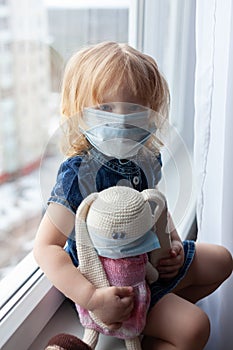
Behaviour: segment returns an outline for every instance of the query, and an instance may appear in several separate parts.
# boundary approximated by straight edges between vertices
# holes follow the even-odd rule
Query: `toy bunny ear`
[[[147,189],[141,192],[146,202],[147,201],[151,201],[156,203],[156,207],[154,213],[154,223],[157,221],[161,214],[163,210],[163,209],[167,207],[166,199],[164,195],[159,191],[156,189]]]
[[[96,251],[93,246],[87,227],[86,222],[88,212],[92,204],[98,196],[98,193],[92,193],[82,201],[76,213],[76,221],[75,225],[76,237],[76,243],[78,255],[79,265],[79,269],[82,274],[94,285],[98,288],[102,287],[109,286],[109,282],[108,281],[104,270],[101,262]]]
[[[102,264],[94,247],[89,234],[86,223],[87,215],[92,203],[93,203],[98,196],[98,193],[92,193],[82,201],[76,213],[75,232],[76,230],[76,243],[78,255],[79,265],[79,270],[96,288],[105,287],[110,285],[105,272]],[[96,315],[89,311],[91,318],[100,326],[105,328],[107,327]]]
[[[87,215],[90,207],[91,205],[98,196],[98,194],[99,193],[95,192],[93,193],[92,193],[84,199],[83,200],[79,206],[76,213],[76,219],[79,220],[84,220],[85,223],[86,221]]]

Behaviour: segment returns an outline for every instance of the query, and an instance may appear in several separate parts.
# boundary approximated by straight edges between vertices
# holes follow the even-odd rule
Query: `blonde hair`
[[[78,129],[80,113],[82,112],[84,107],[92,106],[104,102],[104,96],[108,91],[112,94],[121,91],[125,88],[152,109],[167,118],[168,114],[170,98],[167,82],[159,71],[156,63],[153,58],[140,52],[127,44],[123,44],[114,42],[104,42],[99,44],[85,48],[79,51],[70,58],[65,69],[62,88],[61,113],[67,122],[66,129],[67,146],[65,152],[66,156],[72,156],[87,150],[90,146],[88,142]]]

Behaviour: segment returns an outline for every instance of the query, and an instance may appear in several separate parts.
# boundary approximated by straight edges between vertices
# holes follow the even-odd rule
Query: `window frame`
[[[27,349],[42,330],[64,300],[64,296],[50,283],[41,270],[37,266],[37,269],[33,275],[22,286],[13,297],[10,302],[11,306],[6,303],[7,310],[2,309],[3,313],[1,322],[1,326],[0,349],[19,349],[19,343],[20,345],[20,349]],[[31,258],[30,254],[27,259]]]

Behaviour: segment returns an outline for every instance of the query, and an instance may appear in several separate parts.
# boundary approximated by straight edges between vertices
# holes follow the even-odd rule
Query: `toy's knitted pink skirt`
[[[88,310],[84,309],[77,305],[76,306],[80,319],[80,321],[84,327],[94,329],[101,333],[124,339],[129,339],[139,335],[145,327],[146,317],[150,302],[150,291],[145,280],[147,258],[147,254],[143,254],[138,256],[130,258],[114,259],[99,257],[102,263],[109,281],[110,285],[117,286],[133,286],[134,290],[134,308],[130,318],[122,324],[122,326],[119,330],[110,331],[106,328],[102,328],[95,323],[90,316]]]

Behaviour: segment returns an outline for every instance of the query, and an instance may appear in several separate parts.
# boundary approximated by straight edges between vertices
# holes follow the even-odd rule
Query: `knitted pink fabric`
[[[134,289],[135,300],[134,298],[134,308],[130,318],[122,324],[122,326],[119,330],[110,331],[106,328],[102,328],[95,323],[90,316],[88,310],[84,309],[77,305],[76,306],[77,310],[79,313],[81,323],[84,327],[94,329],[101,333],[124,339],[129,339],[139,335],[145,327],[147,311],[148,311],[150,300],[150,292],[145,279],[146,272],[147,254],[143,254],[138,256],[130,258],[114,259],[99,257],[102,263],[109,281],[110,285],[119,286],[132,286]]]

